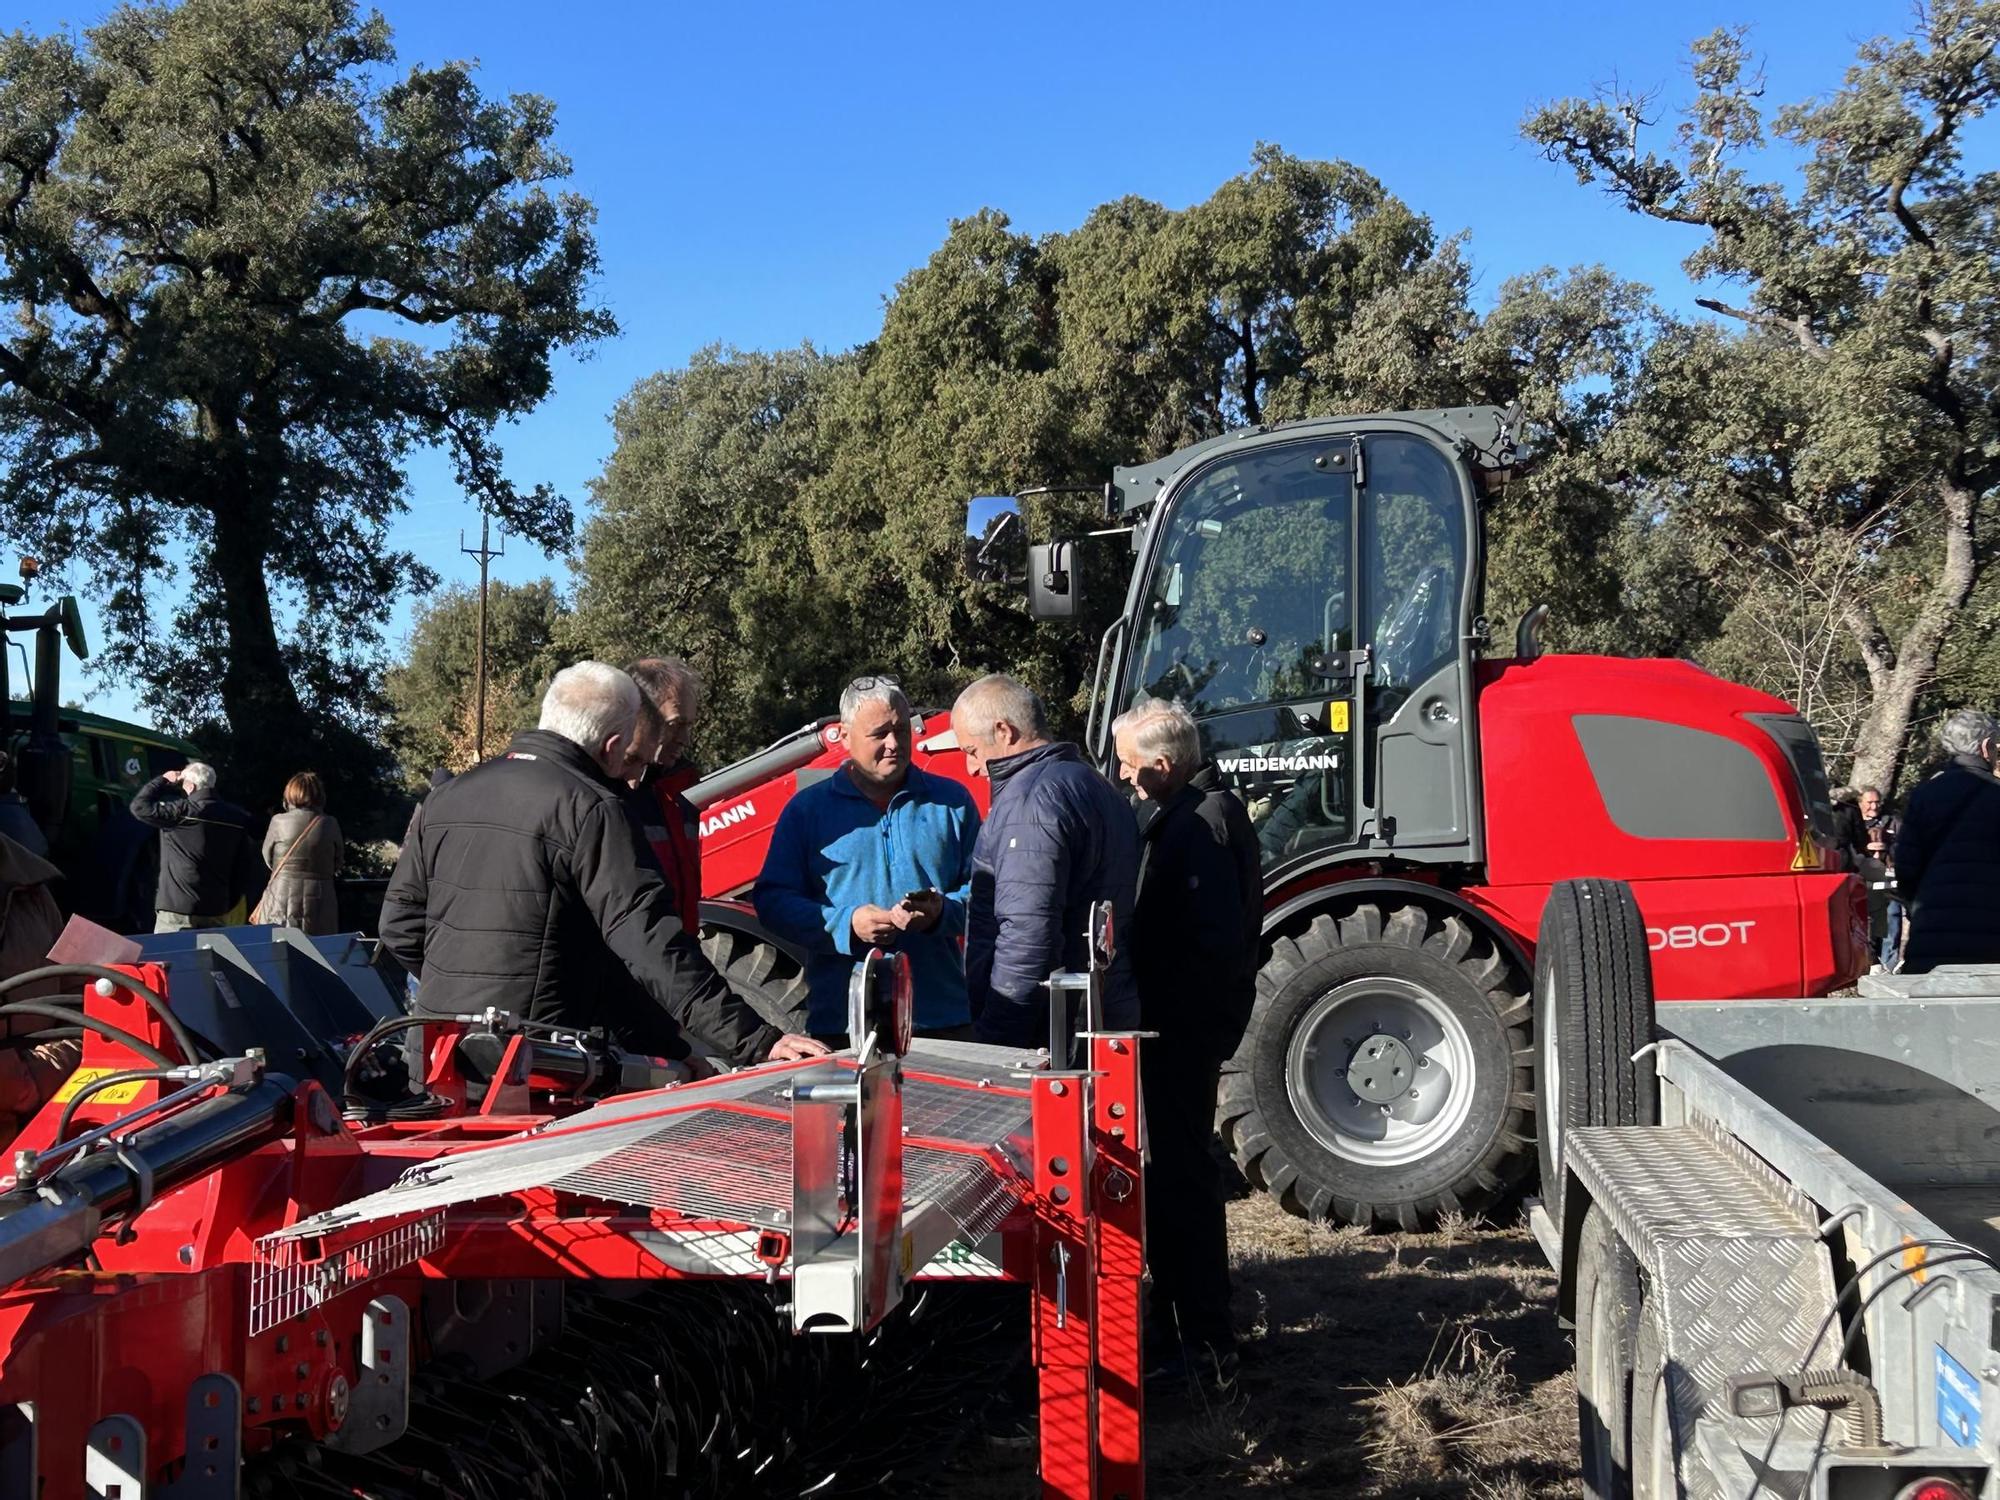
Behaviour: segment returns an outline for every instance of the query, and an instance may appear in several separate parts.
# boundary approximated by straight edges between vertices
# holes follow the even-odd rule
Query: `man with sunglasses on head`
[[[974,848],[980,823],[976,805],[965,787],[912,765],[912,708],[894,678],[870,675],[853,681],[841,695],[841,729],[849,758],[839,771],[797,792],[781,813],[753,897],[759,916],[773,931],[807,949],[808,1033],[832,1046],[846,1045],[848,984],[855,965],[872,947],[908,954],[913,969],[915,1030],[925,1036],[971,1039],[971,1020],[959,940],[965,929]]]

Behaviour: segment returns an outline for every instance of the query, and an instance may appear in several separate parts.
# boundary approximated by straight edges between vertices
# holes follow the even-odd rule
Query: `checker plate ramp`
[[[618,1098],[535,1130],[411,1166],[388,1188],[265,1237],[268,1251],[281,1243],[540,1187],[698,1219],[763,1228],[786,1228],[792,1207],[791,1077],[803,1067],[825,1068],[827,1059],[771,1066],[712,1080]],[[997,1227],[1011,1209],[1027,1169],[1030,1104],[1014,1073],[1033,1065],[1032,1053],[980,1045],[920,1042],[904,1060],[905,1219],[931,1206],[945,1212],[971,1242]],[[850,1052],[831,1059],[837,1066],[854,1067]]]
[[[1834,1298],[1831,1268],[1808,1205],[1764,1164],[1735,1143],[1698,1125],[1653,1128],[1578,1127],[1566,1145],[1567,1163],[1650,1274],[1648,1298],[1659,1298],[1664,1363],[1683,1492],[1693,1500],[1737,1500],[1749,1494],[1783,1497],[1803,1494],[1805,1474],[1829,1416],[1796,1408],[1781,1420],[1738,1418],[1729,1412],[1724,1382],[1743,1373],[1831,1367],[1839,1349],[1837,1334],[1809,1348]]]

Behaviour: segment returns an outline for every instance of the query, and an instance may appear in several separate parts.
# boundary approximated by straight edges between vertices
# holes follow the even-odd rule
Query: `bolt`
[[[177,1248],[177,1258],[183,1266],[193,1266],[195,1259],[195,1247],[191,1244],[185,1244]]]
[[[1387,1117],[1391,1112],[1391,1106],[1385,1103],[1379,1106],[1379,1113]]]
[[[17,1178],[31,1177],[37,1169],[40,1154],[34,1150],[24,1149],[15,1152],[13,1157],[14,1169]]]
[[[246,1401],[246,1413],[253,1415],[259,1414],[261,1410],[261,1402],[259,1398],[251,1397]]]
[[[1112,1119],[1123,1119],[1127,1113],[1127,1106],[1121,1102],[1112,1102],[1109,1107],[1108,1112]]]
[[[1114,1039],[1109,1042],[1110,1050],[1116,1055],[1123,1055],[1127,1050],[1127,1044],[1121,1040]]]
[[[93,988],[98,998],[111,999],[117,992],[117,988],[111,980],[104,978],[100,978],[95,981]]]
[[[301,1361],[295,1366],[295,1378],[302,1380],[306,1379],[310,1372],[310,1367],[308,1363]]]
[[[276,1349],[279,1354],[283,1354],[289,1352],[290,1346],[290,1340],[288,1335],[280,1335],[276,1344]]]
[[[1049,1089],[1052,1095],[1061,1096],[1065,1095],[1067,1091],[1064,1083],[1059,1080],[1052,1080],[1049,1085]]]
[[[285,1408],[286,1402],[286,1396],[282,1393],[278,1393],[273,1396],[272,1401],[272,1409],[274,1413],[282,1412]]]
[[[1404,1039],[1407,1041],[1413,1040],[1413,1032],[1410,1030],[1405,1030],[1402,1034]]]
[[[318,1346],[323,1348],[328,1346],[330,1340],[330,1336],[327,1330],[323,1328],[316,1331],[315,1337],[315,1341]]]
[[[1420,1057],[1417,1064],[1419,1068],[1427,1068],[1431,1066],[1430,1058],[1426,1057]]]

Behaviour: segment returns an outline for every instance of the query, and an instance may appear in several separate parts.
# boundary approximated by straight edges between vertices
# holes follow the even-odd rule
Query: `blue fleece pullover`
[[[851,927],[855,910],[865,904],[894,908],[909,892],[935,888],[946,896],[943,917],[930,932],[903,932],[895,946],[909,954],[913,973],[915,1025],[923,1030],[958,1027],[971,1021],[958,937],[964,932],[974,849],[981,819],[970,793],[957,783],[912,767],[886,810],[878,809],[842,769],[797,793],[783,809],[752,897],[759,916],[774,932],[807,948],[808,1028],[817,1035],[847,1031],[847,989],[855,962],[867,952]]]

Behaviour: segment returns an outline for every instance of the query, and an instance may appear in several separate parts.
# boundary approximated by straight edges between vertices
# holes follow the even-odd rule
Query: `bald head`
[[[972,775],[986,775],[986,761],[1022,753],[1048,743],[1048,725],[1044,705],[1034,691],[1007,674],[992,674],[975,681],[960,694],[953,707],[951,724]]]

